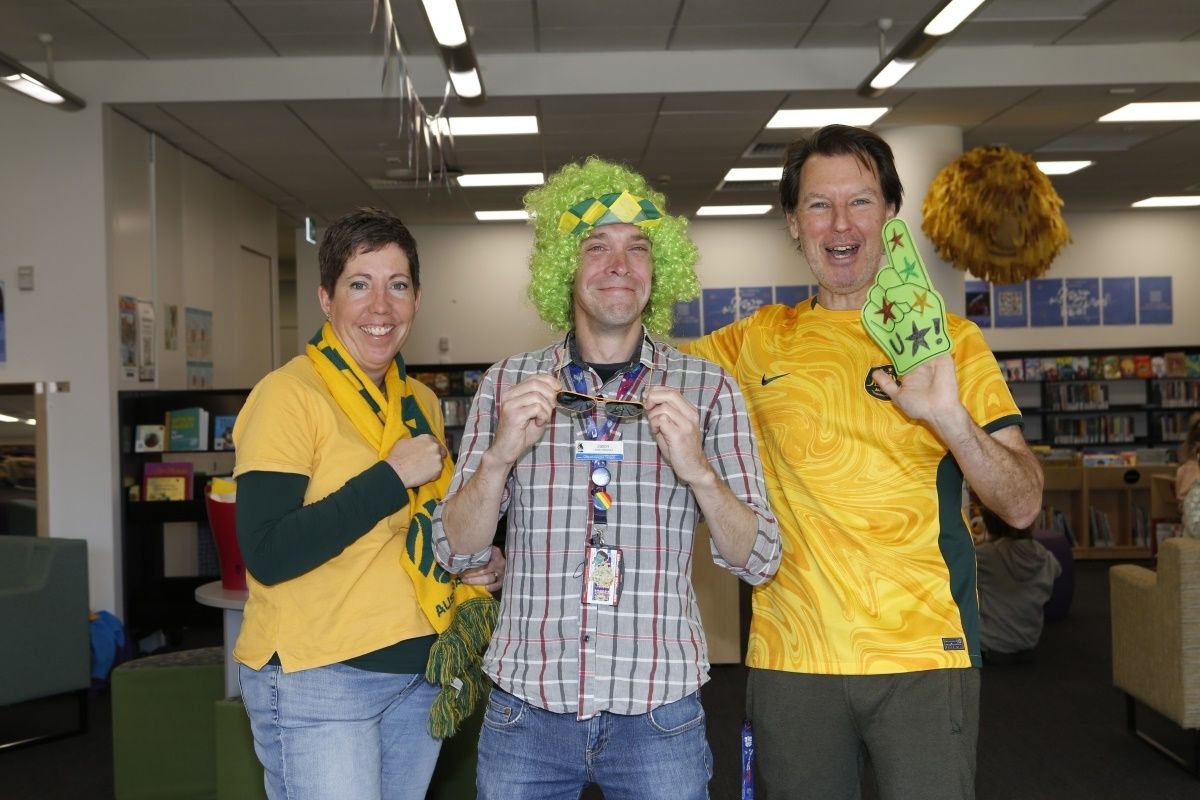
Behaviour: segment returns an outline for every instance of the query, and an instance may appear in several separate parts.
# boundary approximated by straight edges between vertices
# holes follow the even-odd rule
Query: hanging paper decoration
[[[381,86],[388,91],[390,73],[394,73],[400,108],[397,136],[407,141],[406,164],[418,183],[423,179],[427,183],[439,182],[450,188],[450,171],[446,168],[449,162],[447,155],[454,148],[446,113],[452,83],[447,81],[441,103],[436,112],[431,114],[425,109],[411,77],[391,6],[391,0],[373,0],[372,33],[379,23],[384,35],[384,60]]]
[[[1063,246],[1072,240],[1061,214],[1062,200],[1031,157],[1002,146],[981,146],[970,150],[941,170],[931,185],[923,206],[923,229],[943,259],[977,277],[999,284],[1013,284],[1044,275]]]

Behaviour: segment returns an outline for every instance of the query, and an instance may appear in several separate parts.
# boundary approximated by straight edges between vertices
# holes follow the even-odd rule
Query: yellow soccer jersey
[[[870,380],[870,370],[891,363],[862,327],[859,311],[830,311],[807,299],[795,307],[771,306],[683,348],[719,364],[737,378],[749,409],[764,464],[769,499],[783,534],[784,559],[774,580],[755,588],[747,665],[752,667],[817,674],[881,674],[980,665],[974,548],[961,510],[962,471],[930,428],[906,417]],[[989,432],[1020,422],[1019,412],[978,327],[961,317],[947,314],[962,402],[975,421]]]

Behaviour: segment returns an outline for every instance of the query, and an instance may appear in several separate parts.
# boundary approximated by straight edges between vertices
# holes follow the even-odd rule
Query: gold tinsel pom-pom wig
[[[567,165],[551,176],[544,185],[528,192],[523,200],[535,230],[535,242],[530,261],[531,280],[528,295],[542,319],[556,329],[565,331],[572,326],[574,277],[579,264],[581,233],[563,230],[559,225],[563,214],[585,200],[623,192],[648,200],[661,214],[661,218],[642,228],[652,244],[653,277],[650,298],[641,318],[646,327],[654,335],[668,335],[673,325],[675,303],[696,298],[700,293],[694,268],[699,253],[688,236],[686,218],[666,214],[665,196],[650,187],[643,177],[621,166],[591,156],[584,163]]]
[[[1048,177],[1038,168],[1033,158],[1002,146],[982,146],[970,150],[941,170],[931,185],[923,206],[923,229],[943,259],[979,278],[999,284],[1015,283],[1044,275],[1063,246],[1072,240],[1060,210],[1063,203]]]

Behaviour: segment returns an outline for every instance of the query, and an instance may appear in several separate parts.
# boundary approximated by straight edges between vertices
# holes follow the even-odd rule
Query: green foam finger
[[[950,351],[952,344],[946,321],[944,300],[934,287],[904,220],[894,218],[885,224],[881,234],[889,264],[878,272],[861,312],[861,319],[866,331],[888,355],[900,376],[929,360]]]

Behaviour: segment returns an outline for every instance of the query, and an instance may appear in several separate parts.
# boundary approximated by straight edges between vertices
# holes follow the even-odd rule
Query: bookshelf
[[[492,365],[488,363],[466,363],[462,364],[423,364],[407,365],[408,375],[429,387],[438,396],[444,418],[446,441],[452,457],[457,458],[463,431],[472,400],[484,373]]]
[[[999,352],[995,354],[1026,423],[1025,436],[1030,443],[1061,447],[1094,448],[1172,447],[1185,438],[1188,418],[1200,409],[1200,346],[1181,347],[1099,350]]]
[[[1074,556],[1081,559],[1150,558],[1154,522],[1163,504],[1160,498],[1162,481],[1172,481],[1175,466],[1167,464],[1145,465],[1084,466],[1078,465],[1044,465],[1045,485],[1043,496],[1044,512],[1038,526],[1053,527],[1049,516],[1060,513],[1070,528],[1074,541]]]
[[[171,567],[180,548],[201,548],[208,531],[203,486],[211,474],[231,474],[233,467],[233,450],[215,450],[212,427],[218,417],[237,415],[250,390],[124,391],[118,393],[118,423],[121,487],[121,555],[126,629],[132,644],[156,632],[162,632],[163,642],[176,642],[185,627],[201,625],[220,626],[220,610],[196,603],[194,593],[198,586],[219,577],[219,567],[214,560],[209,570],[196,552],[194,575]],[[134,448],[139,426],[163,425],[168,412],[197,407],[208,411],[207,449],[140,453]],[[141,486],[147,462],[185,462],[192,465],[191,499],[147,502],[129,489]]]

